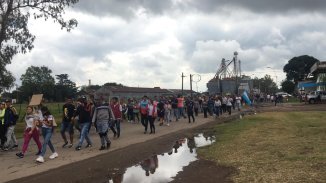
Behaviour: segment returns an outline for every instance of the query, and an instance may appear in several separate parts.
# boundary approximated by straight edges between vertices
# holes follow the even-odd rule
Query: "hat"
[[[11,100],[10,99],[6,99],[5,102],[6,103],[10,102],[11,104]]]

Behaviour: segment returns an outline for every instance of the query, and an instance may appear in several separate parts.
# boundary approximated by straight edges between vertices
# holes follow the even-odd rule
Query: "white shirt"
[[[33,128],[34,124],[33,126],[35,116],[33,115],[26,115],[25,119],[26,125],[26,129],[29,128]]]
[[[51,115],[47,116],[47,121],[53,121],[53,117],[54,116]],[[52,126],[48,126],[43,123],[42,127],[47,128],[52,128]],[[45,121],[45,118],[44,119]]]
[[[221,101],[220,100],[216,100],[214,103],[214,106],[218,106],[217,107],[221,106]]]
[[[155,107],[151,104],[149,104],[148,107],[148,112],[149,116],[154,116],[155,113],[157,113],[157,108],[156,107],[154,108]]]

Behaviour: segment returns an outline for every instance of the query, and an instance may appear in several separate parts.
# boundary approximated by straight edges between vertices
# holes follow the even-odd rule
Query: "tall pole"
[[[190,87],[191,97],[193,97],[192,88],[192,76],[194,75],[190,74]]]
[[[182,79],[182,96],[184,93],[184,84],[183,86],[184,81],[184,77],[187,77],[185,76],[184,75],[182,71],[182,77],[181,75]]]

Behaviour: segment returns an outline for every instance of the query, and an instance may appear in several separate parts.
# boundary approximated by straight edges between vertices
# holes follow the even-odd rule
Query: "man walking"
[[[105,104],[100,104],[102,103],[98,102],[92,119],[92,122],[96,128],[97,133],[98,133],[101,140],[101,146],[99,150],[104,150],[105,148],[107,149],[110,147],[111,143],[111,142],[108,136],[109,122],[115,120],[113,112],[110,106]]]
[[[61,126],[61,135],[64,141],[64,143],[62,146],[63,148],[67,146],[70,148],[74,145],[73,144],[74,126],[72,118],[75,111],[75,107],[72,103],[72,99],[70,98],[68,98],[66,104],[63,105],[63,114]],[[68,141],[65,133],[67,130],[69,134],[70,144],[68,145]]]
[[[120,124],[122,120],[122,106],[119,104],[118,99],[117,97],[113,97],[112,100],[112,102],[110,106],[113,112],[113,114],[115,118],[115,120],[113,120],[113,129],[114,127],[116,131],[117,132],[113,135],[118,138],[120,137]]]
[[[13,148],[18,147],[18,146],[15,134],[14,132],[15,126],[19,116],[18,115],[16,110],[12,105],[11,100],[6,100],[6,106],[4,118],[4,123],[6,131],[6,142],[4,145],[4,150],[8,150],[9,148]]]

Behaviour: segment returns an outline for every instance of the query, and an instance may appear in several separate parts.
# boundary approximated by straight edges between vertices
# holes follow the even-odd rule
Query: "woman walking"
[[[39,130],[36,125],[36,117],[33,112],[33,108],[31,106],[27,106],[26,110],[26,114],[25,119],[26,127],[24,133],[24,141],[22,149],[22,151],[16,154],[19,158],[23,158],[25,153],[26,153],[31,137],[34,140],[38,147],[38,153],[35,155],[39,155],[41,154],[42,146],[39,137],[40,135]]]
[[[53,132],[54,117],[51,114],[47,107],[42,107],[41,110],[43,116],[43,120],[40,120],[40,122],[42,126],[42,135],[44,139],[40,156],[35,160],[40,163],[44,163],[44,156],[46,152],[46,148],[48,145],[51,151],[52,151],[52,155],[50,155],[49,159],[56,159],[54,158],[58,157],[58,153],[56,152],[54,147],[51,141],[51,139]]]
[[[148,120],[150,124],[150,134],[154,133],[155,135],[155,127],[154,123],[157,115],[157,107],[153,105],[153,101],[151,100],[149,100],[148,107]]]

